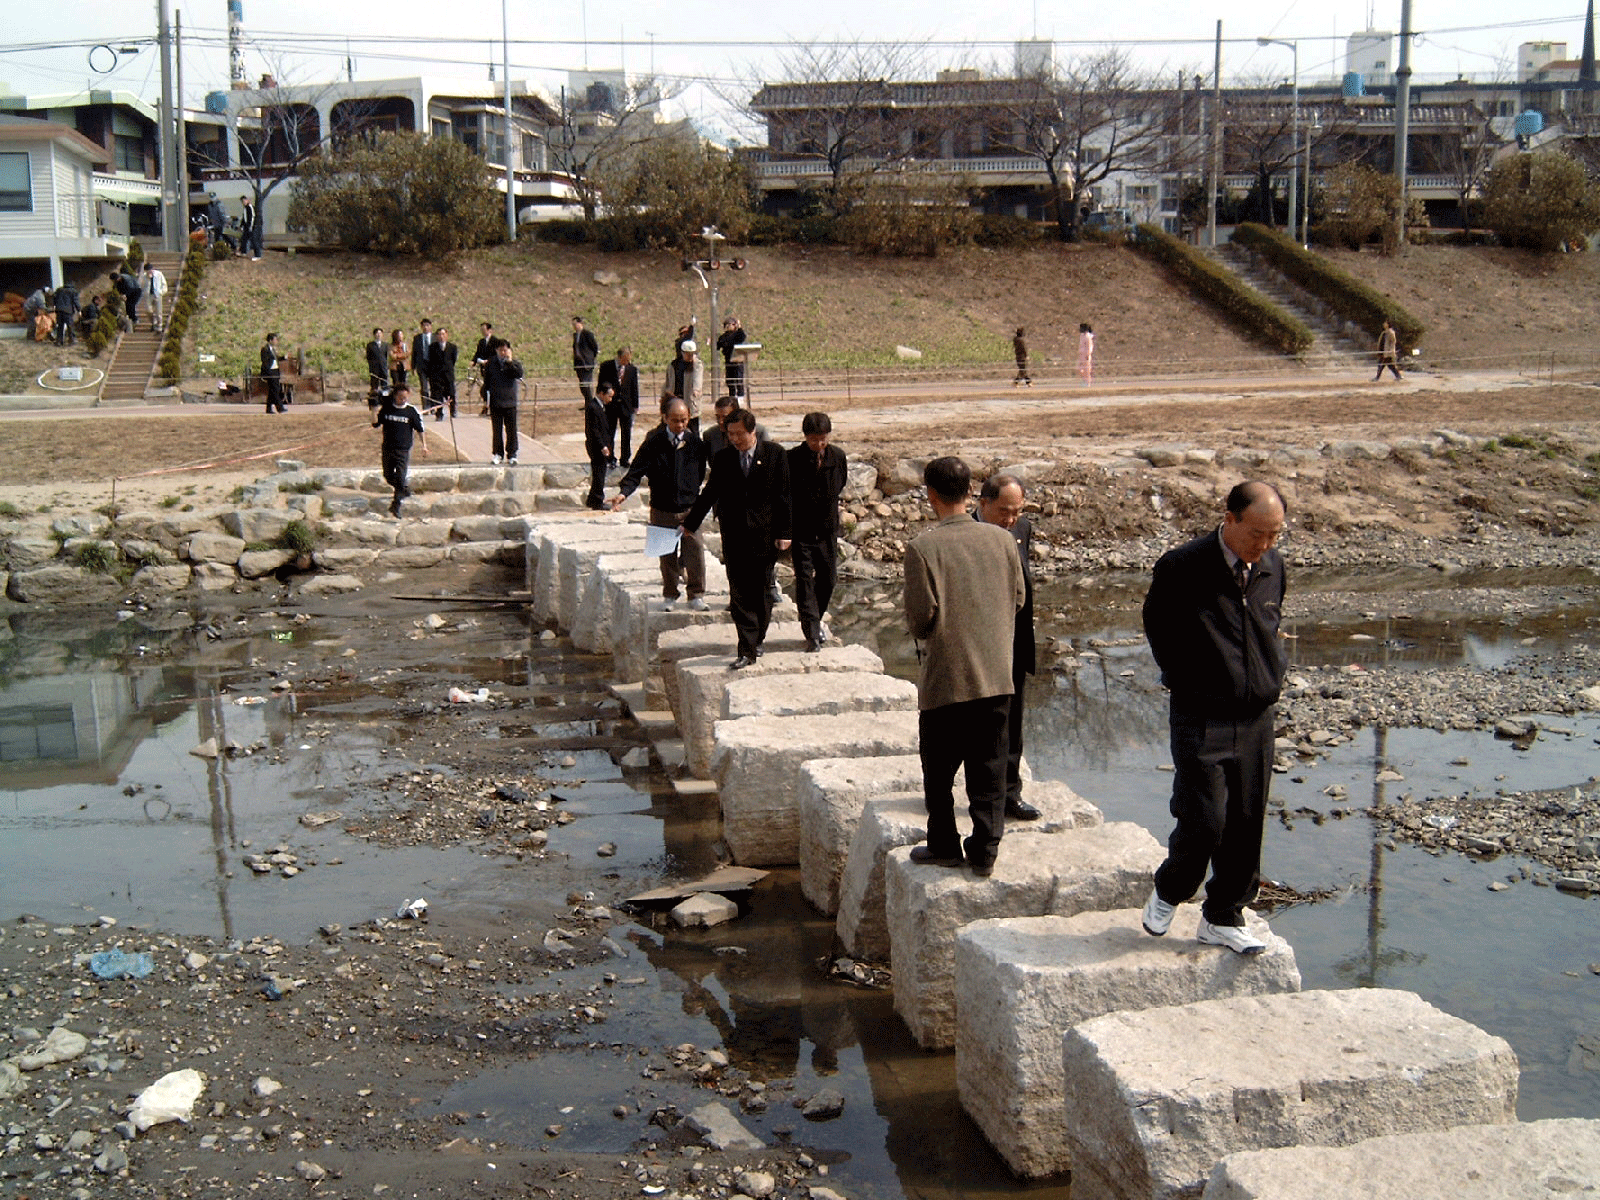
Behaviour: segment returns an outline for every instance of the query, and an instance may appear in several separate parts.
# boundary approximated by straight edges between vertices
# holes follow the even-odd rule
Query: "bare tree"
[[[1260,223],[1276,226],[1272,180],[1280,173],[1301,169],[1304,154],[1313,162],[1382,165],[1371,161],[1382,141],[1358,136],[1356,117],[1342,106],[1302,106],[1297,122],[1291,98],[1272,89],[1243,89],[1224,105],[1224,172],[1255,175]],[[1300,141],[1296,145],[1295,134],[1297,124]]]
[[[1411,151],[1412,161],[1422,172],[1435,172],[1449,177],[1456,192],[1464,233],[1471,233],[1474,204],[1481,201],[1482,191],[1497,154],[1508,142],[1496,131],[1493,118],[1475,100],[1442,107],[1434,123],[1442,126],[1429,137],[1414,139]]]
[[[925,65],[925,51],[919,43],[850,43],[797,43],[779,58],[778,73],[782,81],[762,84],[748,100],[748,108],[766,125],[770,152],[784,158],[822,160],[828,167],[827,196],[836,212],[848,206],[847,173],[852,170],[875,170],[915,153],[908,141],[909,126],[895,105],[895,82],[915,77]]]
[[[997,113],[1002,117],[999,126],[1010,131],[1003,148],[1038,162],[1046,176],[1061,239],[1071,241],[1078,237],[1085,199],[1096,185],[1116,173],[1180,170],[1184,143],[1181,120],[1183,95],[1135,71],[1128,56],[1120,50],[1109,50],[1071,61],[1059,74],[1044,70],[1020,79],[995,81]]]
[[[674,98],[683,90],[681,86],[667,87],[658,78],[644,75],[621,82],[593,83],[582,95],[563,89],[558,110],[558,119],[551,137],[551,156],[554,166],[567,175],[586,218],[594,219],[603,203],[606,182],[626,175],[632,159],[646,146],[676,138],[692,140],[695,136],[686,121],[664,122],[659,118],[660,102]]]

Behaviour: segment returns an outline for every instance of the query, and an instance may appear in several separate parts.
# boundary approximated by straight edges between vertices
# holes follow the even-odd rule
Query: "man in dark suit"
[[[418,407],[424,413],[431,407],[431,358],[433,342],[432,320],[423,317],[419,323],[419,330],[413,337],[411,345],[411,366],[417,377],[418,391],[421,402]]]
[[[830,444],[831,420],[825,412],[806,413],[802,422],[803,443],[788,450],[793,514],[793,538],[791,556],[795,579],[795,598],[808,653],[818,651],[829,638],[823,619],[827,612],[836,581],[839,500],[848,478],[845,452]]]
[[[1025,587],[1025,600],[1015,619],[1012,660],[1013,691],[1009,715],[1005,813],[1007,819],[1034,820],[1042,815],[1036,807],[1023,800],[1020,771],[1023,749],[1023,717],[1026,677],[1036,672],[1036,650],[1033,608],[1033,584],[1030,561],[1031,547],[1031,522],[1023,515],[1024,491],[1021,480],[1010,474],[995,474],[985,480],[979,491],[977,519],[1010,531],[1016,541],[1022,567]]]
[[[488,364],[495,356],[495,338],[492,324],[486,321],[481,323],[481,335],[473,354],[473,363],[480,371],[480,399],[483,405],[480,416],[489,416],[489,407]]]
[[[596,360],[598,356],[598,344],[594,334],[586,328],[582,316],[573,315],[572,320],[573,333],[572,346],[572,363],[581,391],[586,401],[594,394]]]
[[[649,485],[649,525],[660,528],[678,529],[693,506],[705,476],[707,457],[702,441],[689,427],[689,411],[686,402],[673,397],[665,408],[662,423],[645,435],[632,466],[620,482],[619,493],[609,504],[616,511],[645,479]],[[699,534],[683,531],[676,548],[659,559],[665,600],[671,605],[678,600],[680,576],[686,578],[689,609],[706,611],[704,547]]]
[[[260,352],[260,374],[267,388],[265,411],[269,414],[274,412],[281,413],[286,411],[282,389],[280,361],[277,349],[277,334],[268,332]]]
[[[442,327],[434,333],[428,360],[430,375],[429,383],[432,400],[435,406],[436,420],[444,421],[447,407],[452,420],[456,415],[456,375],[459,347],[449,339],[447,330]]]
[[[598,384],[604,386],[609,384],[613,393],[609,414],[613,433],[620,429],[620,455],[615,460],[619,466],[627,468],[631,461],[633,421],[639,407],[639,384],[637,367],[633,364],[630,349],[624,347],[618,350],[614,358],[599,365]]]
[[[778,553],[789,549],[791,533],[790,483],[787,454],[774,442],[757,439],[755,418],[747,409],[732,414],[726,427],[730,442],[710,463],[710,476],[681,528],[689,532],[697,531],[708,512],[716,508],[730,590],[730,612],[737,631],[737,656],[731,667],[740,670],[756,660],[769,627],[773,603],[766,579]]]
[[[1286,586],[1285,566],[1274,546],[1285,526],[1285,505],[1276,487],[1255,480],[1239,484],[1228,494],[1222,526],[1163,555],[1157,562],[1143,608],[1143,629],[1170,696],[1169,720],[1174,774],[1170,811],[1177,822],[1141,917],[1145,930],[1156,937],[1168,932],[1175,906],[1195,895],[1210,869],[1197,940],[1245,954],[1260,953],[1266,945],[1244,926],[1244,908],[1258,893],[1263,826],[1273,764],[1275,709],[1287,663],[1278,632]]]
[[[598,391],[587,394],[584,405],[585,446],[591,468],[591,484],[586,499],[586,508],[603,511],[606,507],[603,494],[607,470],[613,457],[610,442],[610,426],[607,409],[611,396],[609,385],[601,385]]]
[[[372,329],[372,340],[366,345],[366,359],[369,371],[369,407],[374,407],[379,403],[382,393],[388,389],[390,381],[389,372],[389,349],[381,327]]]

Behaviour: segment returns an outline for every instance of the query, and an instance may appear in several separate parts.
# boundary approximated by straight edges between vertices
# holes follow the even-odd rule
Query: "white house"
[[[10,286],[48,284],[53,287],[64,281],[63,263],[79,261],[116,259],[128,249],[125,221],[121,233],[108,232],[103,219],[104,201],[96,196],[95,169],[111,161],[108,152],[65,124],[0,114],[0,263]]]

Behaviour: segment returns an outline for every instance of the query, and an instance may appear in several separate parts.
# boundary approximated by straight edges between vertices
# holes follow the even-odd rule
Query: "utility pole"
[[[1412,0],[1402,0],[1402,10],[1398,68],[1395,73],[1396,86],[1395,133],[1394,161],[1399,195],[1397,220],[1398,230],[1396,253],[1403,253],[1406,243],[1406,225],[1410,79],[1412,73],[1410,63],[1410,46],[1412,34]]]
[[[509,64],[509,45],[507,0],[502,0],[504,98],[504,140],[507,240],[514,243],[517,237],[514,162],[512,107],[512,91]]]
[[[1222,111],[1221,98],[1222,36],[1223,22],[1218,18],[1216,26],[1211,116],[1210,125],[1210,168],[1207,190],[1207,244],[1214,248],[1217,244],[1217,193],[1222,181]]]
[[[179,230],[176,191],[178,180],[174,114],[172,64],[172,36],[168,0],[158,0],[158,39],[160,58],[160,82],[161,88],[159,153],[161,162],[162,242],[164,249],[170,252],[182,252],[179,238],[185,231]]]
[[[177,169],[177,200],[176,207],[181,253],[186,253],[188,245],[190,189],[184,99],[181,9],[174,17],[174,32],[176,111],[175,129]]]

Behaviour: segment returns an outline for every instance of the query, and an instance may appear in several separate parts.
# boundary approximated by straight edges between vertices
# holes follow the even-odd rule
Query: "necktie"
[[[1236,564],[1235,570],[1236,578],[1242,596],[1247,588],[1250,575],[1250,565],[1241,559]]]
[[[751,468],[752,460],[751,451],[741,452],[741,465],[743,473],[747,476]]]
[[[681,437],[674,436],[671,440],[673,448],[676,450],[681,449],[683,445],[683,441]]]

